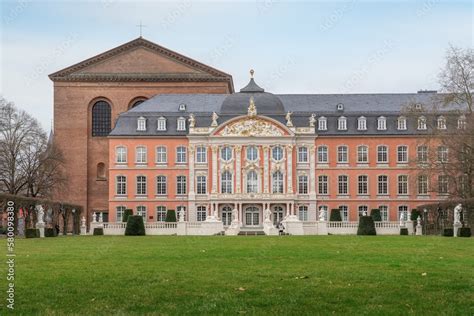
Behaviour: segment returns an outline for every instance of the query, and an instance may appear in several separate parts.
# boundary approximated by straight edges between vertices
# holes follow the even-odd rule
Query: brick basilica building
[[[55,141],[65,154],[69,184],[62,194],[70,201],[82,204],[88,211],[88,223],[93,212],[102,212],[108,222],[120,221],[124,210],[129,208],[149,222],[164,221],[167,210],[183,211],[186,221],[195,222],[204,221],[211,216],[230,226],[234,209],[242,227],[261,227],[266,212],[270,211],[273,225],[288,217],[302,221],[316,221],[323,214],[326,220],[330,209],[339,209],[344,221],[357,221],[359,215],[374,208],[380,209],[382,221],[395,221],[420,204],[433,203],[448,196],[448,180],[442,175],[421,174],[419,166],[428,160],[428,148],[420,141],[433,125],[440,129],[463,127],[464,117],[444,116],[403,116],[403,109],[411,105],[427,108],[441,97],[437,93],[381,94],[272,94],[256,83],[252,75],[247,85],[235,93],[231,76],[141,38],[50,75],[54,83],[54,127]],[[438,159],[447,159],[448,153],[445,148],[438,148]]]

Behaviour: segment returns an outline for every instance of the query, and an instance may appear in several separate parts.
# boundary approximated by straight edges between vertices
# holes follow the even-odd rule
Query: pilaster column
[[[195,180],[195,172],[194,168],[195,164],[195,159],[194,155],[195,151],[195,147],[194,145],[190,145],[188,149],[189,155],[189,196],[190,198],[194,198],[195,194],[195,184],[194,186]]]
[[[211,147],[212,151],[212,193],[215,194],[217,193],[217,178],[218,180],[217,173],[217,158],[218,146],[214,145]]]
[[[264,145],[263,148],[263,159],[264,166],[263,181],[263,185],[264,193],[269,193],[269,147],[268,145]]]
[[[236,164],[235,173],[235,193],[240,194],[241,192],[241,154],[242,146],[238,145],[237,145],[235,146],[234,147],[234,151]]]
[[[310,196],[313,198],[315,198],[316,192],[316,186],[315,157],[315,147],[316,146],[313,145],[309,146],[310,156],[309,155],[310,161],[310,171],[309,175],[310,185]]]
[[[292,168],[293,170],[292,161],[293,145],[288,145],[286,146],[287,156],[287,193],[289,194],[293,194],[293,189],[292,182],[293,184],[292,177]]]

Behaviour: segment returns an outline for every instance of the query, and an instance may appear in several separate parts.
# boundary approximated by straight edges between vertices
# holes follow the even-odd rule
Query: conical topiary
[[[132,215],[128,217],[125,233],[126,236],[144,236],[145,234],[145,229],[143,219],[143,217],[139,215]]]
[[[357,235],[376,235],[375,223],[374,222],[373,218],[370,216],[363,216],[359,217],[359,224],[357,232]]]
[[[379,209],[372,209],[371,212],[371,217],[372,217],[374,221],[382,221],[381,214]]]
[[[330,221],[342,221],[341,212],[340,214],[340,209],[333,209],[331,210]]]

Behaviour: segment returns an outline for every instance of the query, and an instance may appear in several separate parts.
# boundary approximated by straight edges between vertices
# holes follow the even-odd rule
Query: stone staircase
[[[263,229],[263,227],[243,227],[239,230],[241,231],[237,234],[240,236],[262,236],[266,235]]]

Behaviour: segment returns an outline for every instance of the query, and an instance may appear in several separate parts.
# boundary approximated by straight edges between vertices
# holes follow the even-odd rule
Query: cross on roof
[[[146,26],[145,24],[144,26],[140,20],[140,24],[135,26],[140,28],[140,37],[142,37],[142,31],[143,27],[147,27]]]

